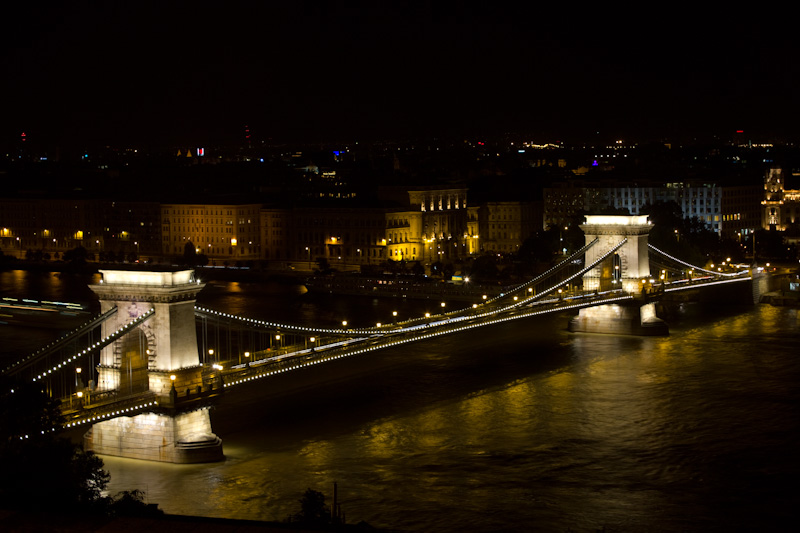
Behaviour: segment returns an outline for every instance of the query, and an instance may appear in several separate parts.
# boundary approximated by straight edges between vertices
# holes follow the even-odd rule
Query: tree
[[[331,514],[330,509],[325,503],[325,497],[323,493],[308,488],[305,492],[303,496],[299,501],[300,505],[300,512],[289,517],[289,521],[302,523],[308,525],[320,526],[329,524],[331,520]]]
[[[3,475],[9,482],[0,483],[0,500],[6,508],[35,509],[47,508],[52,510],[66,512],[103,510],[107,500],[101,495],[110,479],[108,473],[103,470],[102,460],[91,452],[85,452],[65,438],[59,436],[62,420],[58,402],[53,400],[34,383],[19,383],[3,377],[0,381],[0,462],[3,466]]]
[[[159,516],[164,514],[155,504],[148,505],[144,500],[144,493],[139,490],[134,490],[130,491],[123,491],[117,494],[110,503],[108,513],[115,516]]]
[[[70,267],[81,268],[85,266],[87,261],[88,255],[88,251],[84,247],[79,245],[75,248],[64,252],[63,256],[63,260],[68,263]]]
[[[499,271],[497,267],[497,260],[495,255],[490,255],[486,254],[478,257],[473,262],[469,275],[471,279],[477,282],[489,282],[496,281],[499,275]]]
[[[183,263],[188,266],[193,266],[197,265],[197,255],[196,250],[194,245],[191,241],[187,241],[184,247],[183,258]]]

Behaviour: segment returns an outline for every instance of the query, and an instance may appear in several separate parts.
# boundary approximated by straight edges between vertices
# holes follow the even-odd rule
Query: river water
[[[326,493],[330,502],[334,480],[348,521],[405,531],[699,531],[783,530],[797,517],[800,464],[800,357],[800,326],[796,310],[768,306],[687,304],[670,314],[671,336],[660,338],[574,334],[565,331],[569,314],[517,321],[360,356],[231,389],[212,413],[213,430],[223,439],[226,461],[211,465],[173,465],[103,457],[111,477],[110,492],[139,488],[166,513],[277,521],[298,510],[297,501],[307,487]],[[401,317],[424,313],[432,303],[312,296],[291,285],[213,282],[200,294],[201,305],[251,317],[301,322],[369,324],[398,310]],[[90,297],[83,279],[43,274],[1,273],[1,294]],[[6,325],[0,332],[5,354],[41,345],[53,332],[39,330],[22,335]]]

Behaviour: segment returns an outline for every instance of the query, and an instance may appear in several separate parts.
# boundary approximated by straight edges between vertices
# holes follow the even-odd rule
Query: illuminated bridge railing
[[[589,265],[586,266],[577,272],[561,280],[557,283],[547,288],[536,295],[532,295],[526,298],[514,302],[506,307],[498,310],[500,312],[530,304],[557,290],[561,286],[565,285],[589,272],[613,254],[627,242],[627,238],[625,238]]]
[[[5,374],[13,376],[46,359],[68,345],[70,343],[98,326],[117,312],[117,307],[113,307],[107,311],[91,319],[82,325],[49,344],[41,348],[27,357],[14,363],[2,371]]]
[[[320,346],[313,349],[307,349],[242,365],[238,365],[222,374],[223,383],[226,388],[344,358],[396,346],[472,329],[530,317],[605,304],[632,300],[633,296],[615,291],[605,293],[581,295],[572,297],[538,302],[536,306],[523,309],[509,309],[501,313],[496,312],[472,315],[467,317],[446,318],[421,326],[412,326],[391,331],[382,336],[365,337],[345,344],[339,343],[334,347]]]
[[[655,253],[676,263],[688,269],[704,273],[712,276],[733,278],[731,277],[740,277],[745,274],[749,274],[749,270],[740,272],[726,273],[725,272],[708,270],[704,268],[690,264],[663,251],[648,243],[648,248]]]
[[[111,400],[97,403],[93,405],[65,406],[63,413],[65,420],[64,428],[72,428],[86,424],[91,424],[120,416],[133,416],[144,411],[154,409],[159,406],[159,398],[154,392],[145,392],[132,397]]]
[[[306,335],[323,333],[327,334],[345,336],[362,335],[376,332],[370,328],[355,329],[325,328],[302,326],[293,324],[272,322],[268,321],[254,319],[217,311],[206,308],[195,306],[195,315],[200,317],[217,319],[239,324],[251,328],[257,329],[278,330],[298,333]]]
[[[570,265],[575,261],[599,241],[596,237],[595,239],[580,249],[564,260],[532,279],[504,292],[504,294],[487,300],[487,303],[512,295],[516,292],[523,290],[544,280],[558,271]]]
[[[61,370],[71,363],[86,355],[103,348],[113,342],[151,317],[155,314],[155,308],[151,309],[126,324],[87,348],[55,364],[50,368],[38,374],[31,381],[37,381]]]

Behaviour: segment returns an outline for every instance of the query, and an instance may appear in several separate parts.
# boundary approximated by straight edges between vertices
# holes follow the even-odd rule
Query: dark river
[[[307,487],[324,492],[330,501],[334,480],[347,521],[404,531],[670,531],[776,531],[796,528],[800,472],[800,325],[796,310],[768,306],[687,304],[670,315],[671,336],[662,338],[573,334],[566,331],[568,315],[518,321],[355,357],[230,389],[212,415],[213,430],[223,439],[226,461],[217,464],[175,465],[102,457],[111,476],[110,493],[139,488],[166,513],[277,521],[298,510],[297,501]],[[401,318],[435,309],[430,303],[311,296],[293,285],[212,282],[200,295],[201,306],[273,321],[371,324],[397,309]],[[7,271],[0,274],[1,295],[92,300],[83,278]],[[9,358],[44,343],[57,331],[0,326],[0,350]]]

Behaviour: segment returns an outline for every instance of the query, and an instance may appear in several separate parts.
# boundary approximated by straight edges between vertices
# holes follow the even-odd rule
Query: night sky
[[[256,140],[344,140],[523,133],[544,141],[601,132],[612,137],[730,132],[738,128],[760,134],[792,134],[798,111],[798,69],[796,37],[788,14],[735,11],[730,3],[721,11],[704,11],[676,4],[587,12],[577,7],[555,9],[494,2],[295,2],[65,2],[55,8],[46,3],[19,2],[0,16],[3,120],[0,124],[0,142],[12,145],[24,130],[32,140],[51,145],[237,143],[249,125]]]

